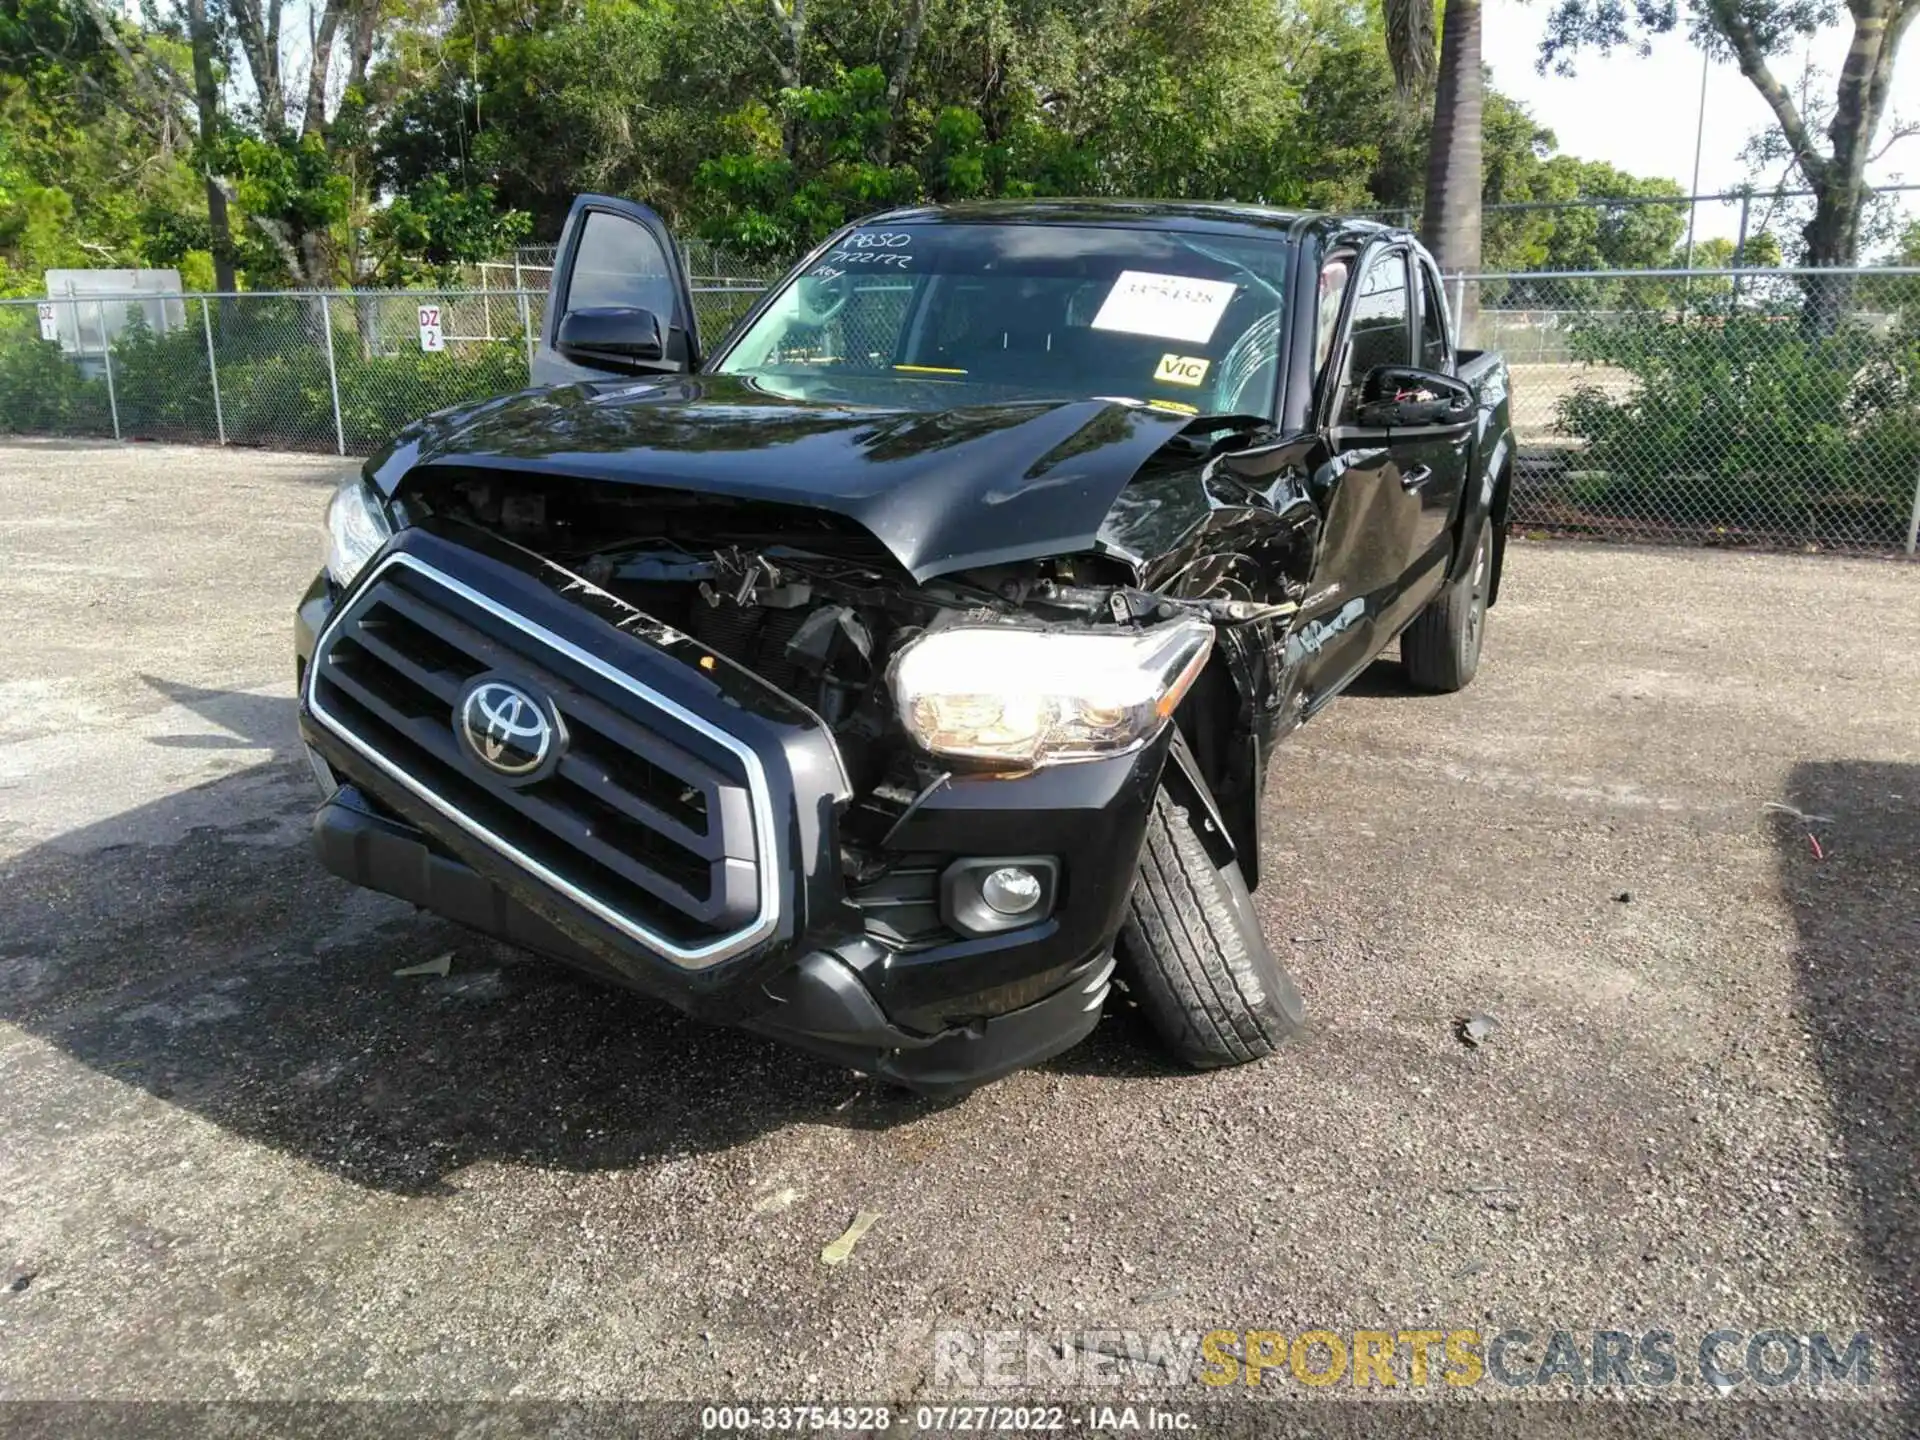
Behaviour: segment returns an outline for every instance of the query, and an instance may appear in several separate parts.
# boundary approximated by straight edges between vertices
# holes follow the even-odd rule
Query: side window
[[[637,307],[652,311],[665,329],[675,321],[675,290],[668,261],[655,237],[642,226],[621,216],[601,211],[588,213],[575,258],[565,303],[566,311],[612,306]]]
[[[1341,307],[1350,278],[1353,256],[1350,252],[1329,257],[1321,268],[1318,286],[1318,305],[1313,373],[1316,390],[1322,380],[1331,355]]]
[[[1344,414],[1349,416],[1357,404],[1360,385],[1369,371],[1381,365],[1413,363],[1413,343],[1407,258],[1404,252],[1397,251],[1381,256],[1367,270],[1361,280],[1350,330],[1350,353],[1344,380],[1347,386]]]
[[[1446,325],[1445,308],[1436,289],[1433,278],[1423,267],[1421,272],[1420,366],[1428,370],[1446,373],[1450,372],[1451,352]]]

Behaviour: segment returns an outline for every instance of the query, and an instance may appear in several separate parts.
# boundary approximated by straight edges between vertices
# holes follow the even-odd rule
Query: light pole
[[[1691,182],[1685,268],[1691,269],[1694,245],[1704,134],[1704,123],[1711,58],[1709,53],[1703,50],[1701,83],[1696,132],[1696,143]]]
[[[1696,144],[1689,198],[1689,211],[1684,263],[1683,268],[1690,272],[1693,260],[1704,133],[1704,123],[1711,58],[1709,52],[1703,48],[1700,93],[1696,130]],[[1690,273],[1683,282],[1683,311],[1690,292]]]

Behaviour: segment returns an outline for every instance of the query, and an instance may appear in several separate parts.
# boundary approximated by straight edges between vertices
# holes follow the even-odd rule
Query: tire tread
[[[1257,953],[1245,938],[1226,879],[1214,867],[1186,817],[1163,791],[1156,799],[1120,940],[1127,973],[1142,1009],[1170,1048],[1186,1063],[1202,1068],[1251,1062],[1271,1054],[1302,1025],[1294,989],[1260,943]]]
[[[1402,665],[1409,683],[1418,689],[1435,693],[1455,693],[1470,683],[1477,668],[1478,655],[1470,666],[1462,657],[1462,638],[1472,603],[1470,579],[1474,555],[1487,538],[1484,528],[1469,555],[1467,575],[1450,582],[1402,632],[1399,640]]]

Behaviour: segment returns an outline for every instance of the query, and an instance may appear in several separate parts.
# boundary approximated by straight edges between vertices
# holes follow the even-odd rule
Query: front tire
[[[1453,580],[1402,633],[1400,643],[1402,665],[1409,682],[1418,689],[1436,693],[1452,693],[1464,688],[1475,676],[1482,648],[1493,569],[1493,533],[1491,524],[1483,520],[1468,564],[1461,576]]]
[[[1305,1024],[1299,993],[1266,944],[1237,863],[1217,869],[1194,832],[1187,814],[1161,789],[1149,820],[1137,878],[1120,935],[1122,973],[1147,1020],[1178,1058],[1197,1069],[1248,1063],[1269,1055]]]

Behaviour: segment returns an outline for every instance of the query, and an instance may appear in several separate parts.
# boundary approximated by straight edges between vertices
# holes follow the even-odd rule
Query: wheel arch
[[[1251,702],[1224,647],[1218,647],[1177,712],[1175,737],[1161,781],[1178,799],[1211,823],[1194,827],[1212,860],[1221,866],[1237,860],[1249,890],[1258,884],[1259,750],[1250,730]]]
[[[1488,516],[1492,529],[1492,574],[1489,581],[1487,604],[1489,611],[1498,601],[1508,535],[1511,494],[1515,470],[1513,455],[1509,450],[1496,477]]]

